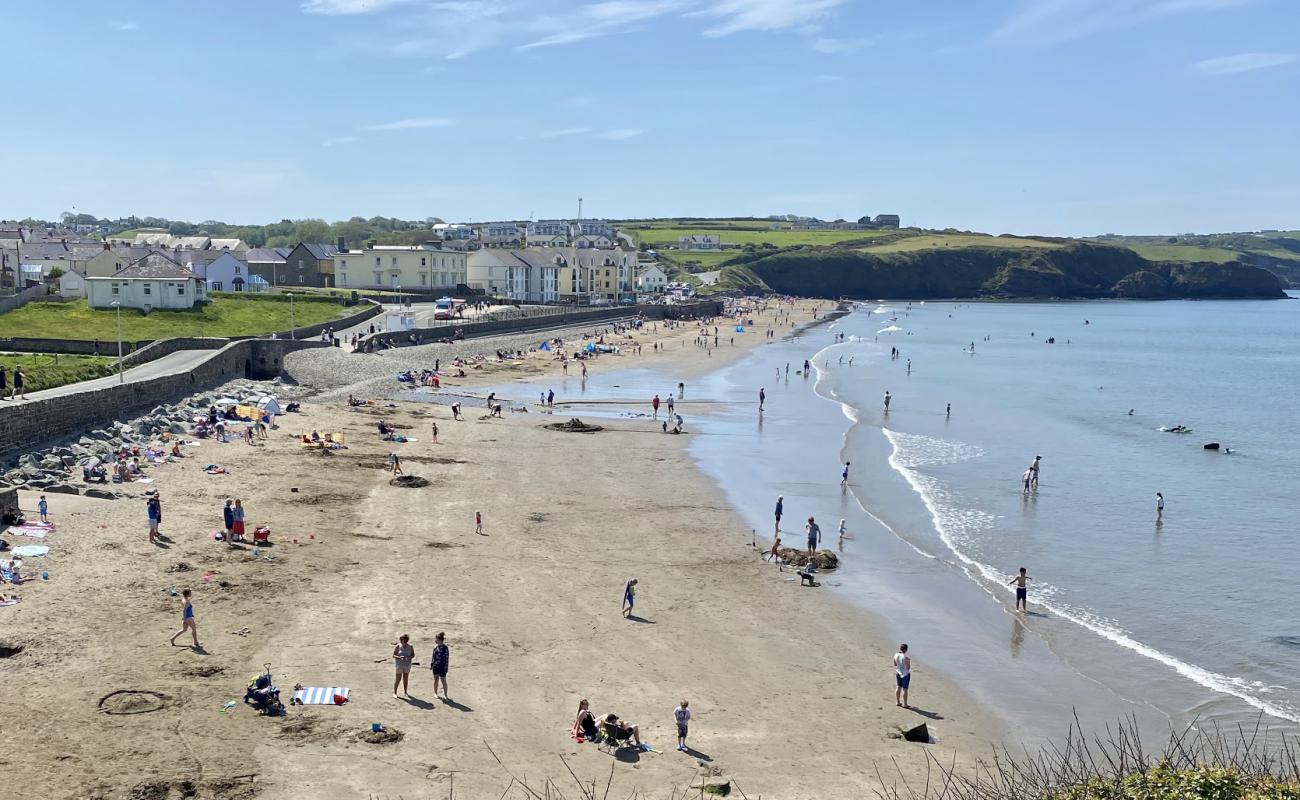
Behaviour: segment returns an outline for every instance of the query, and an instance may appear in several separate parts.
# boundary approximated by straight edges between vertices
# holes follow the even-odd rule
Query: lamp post
[[[291,340],[296,339],[296,328],[294,299],[294,295],[291,293],[287,293],[290,302],[291,322],[291,331],[290,329]]]
[[[119,301],[114,301],[110,304],[116,309],[116,324],[118,352],[118,362],[119,384],[124,383],[123,365],[122,360],[123,356],[122,351],[123,347],[122,340],[121,305]]]

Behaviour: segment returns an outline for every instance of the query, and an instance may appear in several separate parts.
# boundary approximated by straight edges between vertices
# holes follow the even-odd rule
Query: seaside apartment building
[[[525,237],[525,228],[515,222],[491,222],[480,225],[477,232],[478,242],[484,247],[507,247],[518,248],[524,245]]]
[[[461,285],[467,285],[467,251],[443,247],[439,242],[413,246],[393,245],[375,245],[337,252],[334,259],[335,285],[340,288],[396,290],[399,286],[404,290],[415,292],[434,293],[439,290],[454,291]]]

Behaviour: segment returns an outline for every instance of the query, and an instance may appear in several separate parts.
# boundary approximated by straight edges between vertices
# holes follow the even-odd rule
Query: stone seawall
[[[155,377],[84,392],[25,403],[0,409],[0,463],[9,463],[25,453],[60,439],[77,438],[108,421],[127,418],[161,404],[240,378],[269,379],[281,376],[285,354],[299,349],[329,346],[322,342],[256,339],[231,342],[189,372]]]
[[[458,329],[463,331],[466,339],[564,326],[581,326],[608,320],[629,318],[639,314],[646,319],[657,320],[717,315],[723,306],[717,302],[698,302],[688,304],[609,307],[594,309],[584,308],[551,315],[474,323],[441,325],[434,327],[382,333],[367,337],[368,341],[391,343],[398,346],[411,345],[411,336],[415,335],[415,344],[435,342],[445,337],[451,337]]]

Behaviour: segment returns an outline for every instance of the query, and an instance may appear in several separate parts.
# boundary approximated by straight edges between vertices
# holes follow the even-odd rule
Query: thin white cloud
[[[1215,76],[1235,74],[1291,64],[1297,61],[1300,57],[1292,53],[1250,52],[1208,59],[1196,62],[1191,67],[1202,74]]]
[[[128,32],[137,30],[139,27],[138,23],[134,21],[115,21],[109,26],[114,30],[121,32]]]
[[[720,37],[746,31],[772,31],[796,29],[806,33],[815,32],[817,24],[831,11],[844,4],[847,0],[717,0],[696,12],[701,15],[719,18],[719,22],[704,32],[705,36]]]
[[[386,131],[433,128],[451,126],[455,120],[444,118],[424,117],[426,118],[411,118],[382,123],[367,125],[363,129],[369,131]]]
[[[341,145],[353,143],[360,141],[360,137],[352,136],[340,136],[330,138],[323,141],[321,146],[326,148]]]
[[[872,42],[867,38],[849,39],[841,39],[826,37],[818,37],[811,40],[810,45],[814,51],[826,54],[838,54],[858,51],[868,46]]]
[[[645,132],[643,129],[622,128],[609,130],[596,134],[596,138],[605,140],[616,141],[626,140],[640,136]]]
[[[547,131],[538,134],[537,138],[542,139],[554,139],[575,136],[585,134],[590,132],[590,128],[582,127],[574,127],[570,128]]]
[[[1021,8],[994,31],[991,37],[994,41],[1011,42],[1054,43],[1083,37],[1107,30],[1129,27],[1163,17],[1181,14],[1214,12],[1246,5],[1254,0],[1022,0]]]
[[[627,31],[638,23],[661,17],[670,13],[688,8],[686,0],[604,0],[584,5],[568,13],[540,16],[531,23],[524,22],[524,27],[535,27],[547,32],[543,35],[518,46],[518,51],[566,44],[606,35]]]
[[[301,0],[300,7],[304,13],[331,16],[342,16],[374,13],[395,6],[410,2],[410,0]]]

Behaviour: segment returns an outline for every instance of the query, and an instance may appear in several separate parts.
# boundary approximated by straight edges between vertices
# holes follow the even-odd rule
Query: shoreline
[[[929,756],[968,763],[1000,740],[984,711],[920,662],[917,702],[944,710],[930,719],[892,707],[891,642],[872,630],[869,615],[823,594],[774,578],[743,539],[725,533],[745,526],[687,451],[696,436],[668,437],[639,420],[611,420],[602,434],[576,435],[546,430],[534,414],[480,420],[483,408],[466,408],[467,422],[452,422],[447,408],[423,402],[353,409],[322,399],[341,390],[325,387],[258,447],[207,442],[189,459],[151,469],[164,499],[166,550],[147,545],[141,519],[144,487],[126,485],[127,503],[52,494],[51,580],[23,588],[24,602],[7,611],[5,642],[23,647],[0,675],[15,718],[40,719],[34,731],[12,726],[1,740],[33,769],[33,791],[49,796],[124,797],[143,786],[255,786],[258,797],[348,798],[377,787],[389,794],[445,793],[451,780],[470,796],[501,794],[513,774],[569,780],[562,756],[585,781],[614,777],[615,790],[659,797],[720,772],[752,795],[810,797],[864,795],[878,785],[868,759],[892,776],[894,759],[909,779],[924,774]],[[294,684],[349,686],[354,700],[342,708],[292,707],[285,718],[262,718],[241,704],[222,710],[265,661],[285,695]],[[434,699],[425,666],[412,674],[413,701],[391,699],[392,664],[386,660],[397,632],[409,632],[424,664],[433,634],[444,629],[452,646],[451,703]],[[580,696],[639,725],[654,753],[608,755],[566,734]],[[687,344],[639,357],[596,359],[592,391],[618,366],[664,367],[693,381],[754,350],[748,337],[707,357]],[[270,523],[274,545],[259,555],[210,540],[223,496],[243,495],[251,524]],[[193,586],[204,652],[165,646],[180,614],[167,588]],[[128,716],[96,714],[96,698],[120,687],[160,692],[167,699],[157,712]],[[486,367],[456,389],[473,390],[506,376],[555,378],[553,367],[525,364]],[[690,757],[673,751],[671,708],[684,696],[695,710]],[[322,457],[300,447],[295,436],[312,428],[343,433],[350,449]],[[391,487],[381,466],[392,449],[432,486],[414,490]],[[928,747],[887,738],[892,724],[933,724],[940,743]],[[637,624],[617,614],[620,586],[630,575],[641,578]],[[402,445],[379,441],[373,427],[382,418],[418,440]],[[373,721],[404,735],[396,744],[370,744],[361,737]],[[231,473],[211,477],[200,466],[220,461]],[[485,537],[473,533],[472,517],[483,511]],[[692,335],[687,327],[662,338],[674,344]],[[435,420],[441,429],[438,445],[427,438]]]

